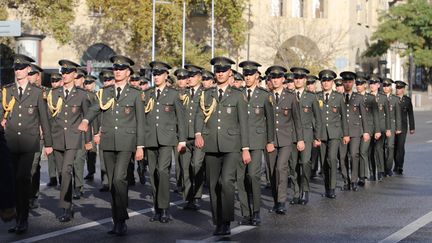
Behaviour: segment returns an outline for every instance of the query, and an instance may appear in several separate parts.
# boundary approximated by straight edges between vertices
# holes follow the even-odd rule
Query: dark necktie
[[[194,88],[191,88],[191,95],[192,99],[194,96],[194,92],[195,92]]]
[[[223,96],[223,89],[219,89],[219,98],[218,96],[219,101],[221,101]]]
[[[279,93],[275,93],[275,95],[276,99],[275,97],[276,103],[279,103]]]
[[[247,92],[247,100],[250,101],[251,95],[252,90],[250,89],[248,89]]]
[[[300,91],[297,91],[297,98],[299,102],[300,100]]]
[[[67,89],[65,90],[66,96],[65,94],[65,99],[67,99],[69,94],[69,90]]]
[[[121,87],[117,87],[117,91],[116,100],[119,100],[121,92]]]
[[[160,89],[157,89],[156,99],[159,99],[161,91]]]
[[[345,103],[348,104],[349,102],[349,94],[345,94]]]
[[[326,93],[325,96],[325,103],[328,103],[329,97],[329,93]]]
[[[22,94],[23,88],[21,87],[19,87],[19,99],[23,98],[22,97]]]

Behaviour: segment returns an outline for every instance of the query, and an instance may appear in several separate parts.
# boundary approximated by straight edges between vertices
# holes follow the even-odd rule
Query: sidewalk
[[[413,106],[414,111],[425,111],[432,110],[432,94],[428,94],[428,92],[426,91],[413,91],[413,97],[410,98],[412,98]]]

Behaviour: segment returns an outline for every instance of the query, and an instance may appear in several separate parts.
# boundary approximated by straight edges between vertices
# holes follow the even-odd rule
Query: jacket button
[[[21,126],[21,123],[18,123],[18,126]]]
[[[64,127],[64,130],[67,130],[67,127]]]
[[[116,125],[115,129],[117,130],[118,128]]]
[[[21,135],[21,132],[16,133],[19,135]]]

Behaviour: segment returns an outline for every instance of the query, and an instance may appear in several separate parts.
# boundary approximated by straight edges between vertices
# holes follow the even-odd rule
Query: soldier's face
[[[94,91],[95,87],[95,82],[92,83],[84,85],[84,88],[88,91]]]
[[[278,78],[271,78],[272,86],[273,84],[273,89],[279,89],[283,87],[283,85],[284,77],[280,77]]]
[[[310,84],[308,85],[307,86],[307,90],[311,92],[315,92],[316,90],[315,84]]]
[[[343,85],[345,92],[349,92],[352,91],[354,83],[354,80],[344,80],[343,83]]]
[[[177,83],[178,88],[183,89],[187,87],[188,85],[188,79],[179,79],[178,78]]]
[[[69,73],[63,73],[62,76],[62,80],[64,84],[68,84],[72,82],[74,82],[75,78],[77,74],[76,72],[71,72]]]
[[[196,74],[194,75],[190,77],[189,76],[188,82],[188,86],[191,87],[195,87],[200,83],[202,79],[202,75],[200,74]]]
[[[257,73],[255,73],[251,75],[245,75],[245,79],[246,87],[250,88],[251,87],[255,86],[257,82],[259,74]]]
[[[292,90],[296,89],[295,88],[295,86],[294,82],[289,82],[291,83],[287,83],[287,89]]]
[[[165,72],[164,73],[157,75],[152,76],[154,77],[154,84],[159,87],[165,84],[166,84],[167,76],[168,78],[168,74],[169,73]]]
[[[343,85],[339,86],[337,86],[336,89],[337,92],[340,93],[344,93],[345,90]]]
[[[389,86],[383,86],[383,92],[386,94],[388,94],[392,92],[392,88],[390,84]]]
[[[19,80],[24,79],[28,77],[28,73],[31,71],[31,67],[29,66],[28,66],[22,69],[16,70],[15,71],[15,76],[17,80]]]
[[[131,79],[130,84],[131,86],[138,87],[140,82],[141,81],[132,81]]]
[[[361,85],[356,85],[356,88],[359,93],[361,93],[365,91],[365,84],[359,84]]]
[[[405,90],[404,88],[397,88],[396,91],[396,95],[401,96],[399,95],[403,95]]]
[[[202,84],[204,88],[208,88],[212,87],[213,81],[212,79],[208,80],[204,80],[203,79]]]
[[[304,87],[306,80],[306,78],[294,78],[294,84],[296,89],[300,89]]]
[[[321,82],[322,88],[325,91],[330,91],[332,89],[333,85],[333,80],[325,80],[327,81],[323,81]]]
[[[115,69],[113,70],[114,76],[115,81],[118,82],[127,81],[129,77],[130,73],[130,71],[127,67],[126,69]]]
[[[231,69],[228,70],[224,72],[218,71],[220,72],[216,72],[216,80],[218,83],[219,84],[223,84],[230,80],[234,80]],[[229,84],[231,84],[230,82]]]
[[[369,87],[371,92],[376,92],[378,89],[379,88],[379,84],[377,83],[372,83],[374,84],[370,84]]]
[[[74,85],[78,87],[83,87],[84,79],[85,81],[84,77],[79,77],[81,78],[75,78],[74,81]]]
[[[39,73],[34,73],[33,75],[29,75],[28,77],[28,81],[33,84],[34,83],[39,84],[38,81],[39,77]]]

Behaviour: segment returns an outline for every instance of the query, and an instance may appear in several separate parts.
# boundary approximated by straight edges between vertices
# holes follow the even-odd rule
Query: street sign
[[[21,21],[17,21],[16,20],[12,21],[0,21],[0,36],[4,37],[7,36],[21,36]]]

